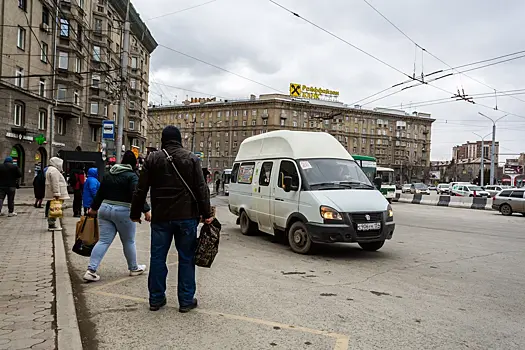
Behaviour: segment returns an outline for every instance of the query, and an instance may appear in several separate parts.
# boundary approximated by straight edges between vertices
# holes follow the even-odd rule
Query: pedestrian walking
[[[215,182],[215,193],[217,194],[219,193],[220,183],[220,178],[217,178]]]
[[[69,180],[69,184],[72,188],[74,197],[73,203],[73,207],[74,217],[80,217],[82,210],[82,200],[83,188],[85,181],[85,177],[84,172],[81,165],[75,164],[72,169],[70,173]]]
[[[17,216],[17,214],[14,210],[14,203],[16,192],[16,190],[19,186],[19,181],[22,176],[21,172],[18,166],[13,163],[13,158],[9,156],[5,158],[4,163],[0,165],[0,215],[4,215],[1,211],[2,211],[3,203],[7,195],[8,205],[8,216],[11,217]]]
[[[83,202],[84,212],[87,216],[87,213],[92,204],[93,200],[95,197],[100,186],[100,183],[98,179],[98,168],[89,168],[87,175],[87,179],[84,185],[83,193],[82,198]]]
[[[192,153],[182,147],[181,132],[174,126],[168,126],[163,130],[161,139],[162,150],[151,153],[145,161],[140,176],[138,185],[134,195],[131,210],[131,220],[140,221],[140,212],[150,188],[151,192],[152,215],[151,220],[151,243],[150,270],[148,282],[150,310],[157,311],[166,304],[166,281],[168,270],[166,264],[166,260],[173,238],[178,252],[178,283],[177,292],[180,312],[187,312],[197,307],[195,273],[195,265],[194,260],[197,243],[197,228],[200,216],[208,223],[212,222],[209,188],[205,181],[199,159]]]
[[[147,266],[137,264],[136,243],[135,245],[136,223],[130,219],[130,209],[134,191],[139,178],[135,172],[137,161],[132,151],[126,151],[120,164],[115,165],[104,175],[98,191],[90,207],[88,214],[92,216],[98,215],[100,237],[92,251],[88,268],[83,278],[88,282],[94,282],[101,279],[97,271],[102,260],[118,232],[123,246],[123,250],[128,266],[130,276],[137,276],[143,274]],[[144,201],[138,213],[138,221],[140,221],[141,213],[145,213],[145,221],[151,221],[150,206]]]
[[[45,172],[46,177],[45,180],[45,199],[49,201],[53,200],[58,200],[63,201],[70,198],[67,189],[67,184],[65,179],[62,173],[63,171],[63,159],[56,157],[52,157],[49,162],[49,166]],[[56,224],[56,218],[49,218],[49,204],[46,204],[46,208],[48,220],[48,228],[50,231],[57,230],[61,230],[61,228],[58,228]]]
[[[45,195],[45,177],[43,169],[36,171],[36,176],[34,177],[33,184],[35,200],[34,208],[42,208],[42,202]]]

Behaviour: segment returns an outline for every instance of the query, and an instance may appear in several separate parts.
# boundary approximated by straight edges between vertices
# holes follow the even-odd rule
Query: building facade
[[[453,147],[453,159],[464,162],[473,160],[481,157],[482,144],[483,142],[483,147],[484,159],[490,163],[491,154],[492,146],[492,141],[479,141],[471,142],[467,141],[467,143]],[[499,156],[499,142],[495,141],[495,163],[498,164]]]
[[[11,155],[24,173],[23,183],[31,183],[35,169],[46,165],[49,158],[61,150],[101,151],[102,147],[102,122],[107,119],[116,120],[120,95],[124,93],[126,104],[124,145],[129,149],[133,144],[145,149],[146,131],[147,95],[149,88],[149,66],[150,56],[157,44],[134,8],[130,5],[131,36],[127,87],[122,90],[120,76],[123,30],[127,0],[61,0],[56,3],[50,0],[19,0],[12,3],[5,3],[0,21],[0,136],[0,157]]]
[[[162,106],[151,106],[148,111],[149,117],[148,144],[151,149],[159,149],[161,129],[167,125],[175,125],[181,129],[184,146],[200,153],[204,165],[214,174],[231,167],[241,143],[247,137],[275,130],[286,129],[293,130],[330,132],[352,154],[370,155],[377,158],[378,165],[392,167],[396,170],[397,181],[410,181],[405,178],[422,179],[427,176],[430,165],[430,152],[431,126],[434,120],[424,113],[407,114],[401,111],[381,109],[369,110],[349,107],[341,103],[315,100],[298,100],[286,95],[272,94],[258,97],[253,95],[248,100],[222,101],[213,101],[193,99],[180,105]]]

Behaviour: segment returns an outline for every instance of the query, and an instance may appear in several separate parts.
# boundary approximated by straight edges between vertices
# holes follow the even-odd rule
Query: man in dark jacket
[[[148,192],[151,187],[151,205],[152,209],[151,226],[151,247],[150,270],[148,281],[150,310],[157,311],[167,303],[165,294],[167,273],[166,260],[173,238],[178,252],[178,299],[180,312],[187,312],[197,306],[197,301],[194,297],[196,289],[194,256],[197,242],[197,227],[201,216],[207,223],[211,223],[212,218],[209,189],[205,181],[199,159],[193,154],[182,147],[180,130],[173,126],[167,126],[162,133],[162,150],[151,153],[144,162],[137,187],[133,199],[130,216],[133,221],[140,222],[140,215]],[[172,162],[182,177],[182,180],[173,167]],[[164,150],[168,153],[170,159],[165,155]],[[188,184],[189,190],[184,183]]]
[[[12,157],[8,156],[5,159],[3,164],[0,164],[0,215],[2,215],[1,212],[6,195],[8,199],[8,216],[11,217],[18,215],[14,210],[14,200],[19,180],[22,176],[21,172],[18,166],[14,165]]]

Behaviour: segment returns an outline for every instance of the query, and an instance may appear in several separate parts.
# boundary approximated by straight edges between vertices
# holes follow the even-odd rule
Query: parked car
[[[411,191],[411,184],[404,184],[401,189],[402,193],[410,193]]]
[[[450,194],[450,185],[445,183],[440,183],[442,184],[438,184],[437,188],[437,192],[439,195],[444,194]]]
[[[488,192],[483,189],[482,187],[475,185],[456,185],[451,191],[451,195],[465,197],[483,197],[487,198],[490,196]]]
[[[525,216],[525,189],[505,189],[499,193],[494,197],[493,202],[492,208],[499,211],[502,215],[506,216],[510,216],[514,213],[520,213]]]
[[[503,190],[508,189],[512,189],[512,187],[511,186],[499,185],[487,185],[489,186],[484,186],[485,191],[487,191],[491,197],[493,197]]]
[[[411,191],[409,191],[413,194],[425,194],[430,195],[430,191],[428,187],[423,183],[415,183],[411,185]]]

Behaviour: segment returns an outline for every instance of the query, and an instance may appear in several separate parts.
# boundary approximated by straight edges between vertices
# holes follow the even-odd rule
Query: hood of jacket
[[[96,168],[90,168],[88,171],[87,175],[88,177],[92,177],[97,178],[98,176],[98,169]]]
[[[63,160],[60,158],[56,157],[52,157],[49,162],[49,165],[52,166],[61,172],[63,171]]]
[[[131,165],[125,164],[115,164],[110,170],[110,174],[114,174],[113,175],[131,171],[133,171],[133,169]]]
[[[9,156],[5,158],[4,163],[4,164],[13,163],[13,158],[10,156]]]

